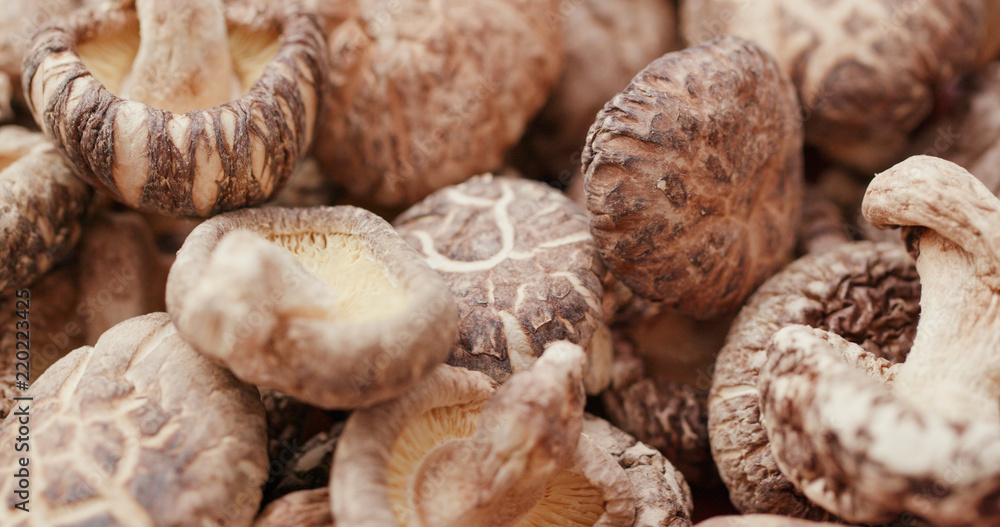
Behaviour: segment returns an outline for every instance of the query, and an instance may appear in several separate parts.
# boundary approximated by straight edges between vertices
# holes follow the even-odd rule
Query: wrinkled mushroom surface
[[[7,294],[18,288],[27,287],[38,277],[71,252],[81,233],[81,222],[93,195],[93,189],[73,176],[70,168],[56,150],[42,135],[17,126],[0,126],[0,236],[4,241],[0,248],[0,292]]]
[[[689,316],[705,319],[737,309],[754,289],[791,257],[802,192],[802,133],[797,120],[798,108],[792,83],[771,57],[750,41],[725,36],[702,45],[665,55],[650,64],[601,110],[589,133],[583,156],[587,207],[591,213],[591,231],[611,272],[640,297],[660,301]]]
[[[786,327],[771,338],[766,361],[760,372],[761,413],[779,468],[812,501],[849,521],[871,523],[891,521],[902,514],[920,517],[935,525],[992,525],[1000,519],[1000,310],[1000,201],[979,180],[954,163],[932,157],[914,156],[875,177],[866,193],[863,209],[866,218],[880,228],[901,226],[921,279],[920,319],[911,349],[904,362],[894,364],[824,330],[799,326]]]
[[[751,515],[731,516],[717,516],[704,521],[697,524],[696,527],[833,527],[844,524],[837,523],[817,522],[784,516],[765,514],[749,514]]]
[[[449,525],[540,526],[581,525],[632,525],[636,507],[628,477],[613,457],[590,438],[581,435],[583,412],[582,365],[585,356],[579,347],[565,341],[552,344],[530,370],[516,374],[498,390],[494,381],[480,372],[442,365],[415,388],[394,401],[354,413],[348,421],[335,454],[331,486],[334,517],[339,522],[352,525],[390,526],[403,525],[443,527]]]
[[[734,505],[743,513],[757,512],[787,515],[816,520],[828,518],[828,514],[797,492],[776,464],[761,417],[757,382],[771,336],[787,324],[803,324],[828,330],[858,343],[867,350],[894,361],[902,360],[912,344],[919,310],[920,287],[912,260],[901,245],[855,242],[823,253],[811,254],[799,259],[761,286],[738,315],[717,360],[708,406],[712,453]]]
[[[323,487],[309,490],[303,490],[291,493],[269,504],[260,514],[254,522],[253,527],[335,527],[330,504],[329,487]]]
[[[309,0],[315,8],[326,14],[330,60],[329,75],[330,88],[325,96],[327,115],[318,126],[314,154],[331,176],[356,198],[369,204],[387,206],[409,206],[436,190],[499,167],[507,150],[520,138],[529,120],[543,104],[558,75],[562,60],[563,18],[560,0],[419,0],[404,2],[393,0],[362,0],[348,3],[335,0]]]
[[[261,203],[283,184],[309,146],[324,81],[325,51],[320,27],[314,16],[299,12],[238,7],[224,8],[221,1],[178,0],[173,2],[138,0],[105,9],[80,10],[51,22],[35,36],[25,56],[23,82],[27,101],[37,123],[83,179],[133,208],[178,216],[207,216],[230,209]]]
[[[344,206],[295,209],[269,208],[229,212],[203,222],[188,236],[169,274],[167,285],[167,308],[181,333],[199,351],[228,367],[240,378],[260,386],[276,389],[310,404],[327,409],[367,405],[399,395],[446,358],[456,336],[455,304],[447,285],[385,221],[364,209]]]
[[[400,234],[449,285],[458,305],[459,337],[448,363],[481,371],[502,383],[513,373],[527,369],[550,342],[567,339],[588,349],[587,392],[598,393],[608,382],[612,344],[602,323],[601,288],[603,265],[588,229],[586,213],[556,190],[538,182],[485,175],[436,192],[399,216],[393,223]]]
[[[562,189],[580,172],[580,157],[589,127],[601,107],[627,84],[637,71],[662,54],[677,47],[675,7],[672,2],[660,0],[582,0],[563,4],[564,22],[565,58],[561,74],[545,105],[532,122],[512,156],[516,165],[530,177],[553,181]]]
[[[774,56],[795,83],[803,109],[807,140],[838,161],[851,164],[868,172],[885,169],[905,148],[908,136],[931,112],[936,94],[947,82],[975,66],[978,48],[987,35],[986,14],[989,0],[935,0],[907,2],[892,0],[768,0],[749,2],[741,0],[692,0],[682,3],[682,32],[689,43],[703,42],[719,35],[730,34],[752,39]]]
[[[250,526],[259,505],[267,465],[263,411],[257,391],[195,352],[178,336],[165,312],[127,320],[105,333],[95,347],[81,347],[60,360],[33,383],[26,395],[30,397],[30,514],[15,509],[18,478],[6,477],[0,485],[3,492],[0,523],[52,527],[75,525],[163,525]],[[22,454],[11,448],[0,451],[0,465],[6,474],[15,474]],[[18,421],[6,419],[0,427],[0,436],[5,444],[14,445],[18,434]]]

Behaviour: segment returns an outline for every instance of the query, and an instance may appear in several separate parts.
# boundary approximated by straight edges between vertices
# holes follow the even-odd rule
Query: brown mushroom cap
[[[550,342],[569,340],[588,349],[588,393],[597,393],[608,383],[612,345],[602,326],[601,280],[603,265],[588,228],[586,213],[555,189],[538,182],[485,175],[436,192],[398,217],[394,224],[397,230],[449,284],[458,304],[460,338],[449,359],[449,364],[482,371],[502,383],[513,373],[527,369]]]
[[[843,525],[838,523],[817,522],[784,516],[765,514],[751,514],[753,515],[730,516],[722,516],[714,517],[699,523],[694,527],[835,527]]]
[[[691,45],[725,34],[737,35],[754,40],[775,57],[795,83],[806,120],[806,140],[837,160],[871,172],[881,170],[901,154],[909,135],[931,112],[936,91],[950,80],[974,67],[978,48],[986,34],[986,7],[992,0],[939,0],[904,2],[893,0],[757,0],[692,0],[682,3],[682,33]]]
[[[14,94],[14,85],[9,75],[0,71],[0,124],[14,119],[14,112],[11,105]]]
[[[33,398],[30,404],[30,514],[14,510],[18,478],[6,476],[0,482],[4,497],[0,512],[5,524],[15,517],[18,525],[54,527],[74,525],[170,525],[249,526],[258,508],[267,465],[263,411],[257,391],[195,352],[177,335],[165,312],[127,320],[105,333],[95,347],[80,348],[60,360],[33,383],[26,395]],[[0,451],[0,466],[5,474],[16,474],[23,453],[9,447]],[[0,426],[2,443],[13,446],[19,433],[18,420],[6,419]]]
[[[830,251],[808,255],[791,264],[760,287],[737,317],[717,360],[708,404],[710,437],[712,453],[734,505],[743,513],[759,512],[787,515],[816,520],[829,518],[828,514],[797,492],[776,464],[761,418],[757,382],[771,336],[786,325],[798,323],[829,330],[860,344],[866,349],[895,361],[903,358],[913,342],[920,290],[912,260],[901,245],[857,242],[842,245]]]
[[[76,178],[54,147],[41,135],[16,126],[0,126],[0,237],[4,240],[0,250],[0,292],[6,294],[17,288],[25,287],[70,253],[80,236],[82,219],[93,196],[92,189]]]
[[[677,48],[676,9],[673,3],[660,0],[580,0],[564,6],[565,59],[561,74],[545,105],[532,122],[518,146],[512,153],[515,163],[530,177],[537,179],[554,179],[558,185],[564,186],[579,173],[581,152],[594,117],[607,101],[626,85],[637,71],[662,54]]]
[[[356,198],[381,206],[408,206],[440,188],[466,180],[473,175],[500,168],[506,151],[518,141],[531,117],[541,107],[557,77],[562,59],[562,16],[560,0],[417,0],[405,2],[390,0],[363,0],[347,3],[332,0],[311,0],[311,4],[330,17],[328,39],[331,64],[328,70],[330,87],[326,94],[327,116],[318,124],[314,152],[327,171]]]
[[[685,315],[706,319],[737,309],[755,288],[789,259],[795,243],[794,231],[800,208],[802,180],[801,130],[798,126],[798,107],[793,86],[772,58],[750,41],[725,36],[706,44],[665,55],[648,66],[600,112],[589,134],[583,156],[588,209],[591,213],[591,231],[611,272],[639,296],[663,301]]]
[[[938,525],[995,525],[1000,519],[1000,301],[1000,200],[972,175],[953,163],[927,156],[915,156],[874,177],[862,204],[866,218],[878,227],[902,226],[921,278],[920,318],[913,345],[904,363],[894,365],[837,336],[821,330],[796,326],[786,327],[772,337],[758,383],[761,396],[761,412],[776,461],[784,474],[810,499],[847,520],[865,523],[890,521],[904,512]]]
[[[181,216],[202,216],[263,202],[285,181],[310,144],[313,124],[322,92],[325,55],[322,33],[314,16],[297,12],[278,14],[276,10],[227,9],[223,16],[221,1],[188,0],[169,2],[137,0],[135,8],[124,5],[108,9],[79,11],[51,23],[35,35],[24,61],[24,91],[35,120],[81,177],[126,204],[142,210]],[[184,50],[184,45],[194,46],[196,51]]]
[[[289,494],[271,503],[262,511],[253,524],[253,527],[335,527],[330,504],[329,487],[323,487],[314,489],[297,491]]]
[[[331,486],[334,517],[340,523],[362,526],[391,526],[402,525],[443,527],[457,521],[462,525],[526,526],[593,525],[632,525],[635,506],[626,474],[610,455],[585,436],[581,436],[583,408],[582,373],[583,351],[569,342],[553,343],[530,370],[516,374],[497,391],[491,378],[474,371],[442,365],[415,388],[398,399],[351,414],[335,454]]]
[[[188,236],[167,279],[167,308],[181,333],[199,351],[226,365],[239,377],[254,384],[276,389],[321,408],[366,406],[401,394],[447,357],[456,335],[455,303],[446,284],[384,220],[363,209],[344,206],[300,209],[265,208],[230,212],[205,221]]]

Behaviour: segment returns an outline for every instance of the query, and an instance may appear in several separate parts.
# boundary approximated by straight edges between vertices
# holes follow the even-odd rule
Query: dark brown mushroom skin
[[[796,261],[762,285],[743,308],[733,325],[717,361],[708,406],[708,423],[713,456],[734,505],[744,513],[758,512],[785,515],[814,520],[831,519],[830,515],[798,493],[781,473],[771,452],[766,432],[762,426],[757,379],[771,336],[787,324],[803,324],[831,331],[886,359],[896,362],[902,361],[913,342],[919,310],[920,286],[912,259],[901,245],[893,243],[856,242],[822,253],[808,255]]]
[[[539,182],[486,175],[436,192],[399,216],[393,224],[406,241],[420,253],[447,280],[458,304],[459,336],[448,363],[483,372],[501,383],[519,368],[541,355],[547,344],[566,339],[586,348],[602,316],[601,305],[603,265],[588,231],[586,213],[559,192]],[[431,258],[431,251],[443,256]],[[470,206],[470,199],[480,204]],[[518,253],[527,256],[513,258]]]
[[[737,309],[759,284],[785,264],[792,254],[802,192],[802,132],[798,119],[798,102],[791,82],[772,57],[752,42],[734,37],[723,37],[698,46],[667,54],[651,63],[600,111],[589,133],[583,155],[587,207],[591,213],[591,230],[612,273],[640,297],[664,302],[685,315],[705,319]]]

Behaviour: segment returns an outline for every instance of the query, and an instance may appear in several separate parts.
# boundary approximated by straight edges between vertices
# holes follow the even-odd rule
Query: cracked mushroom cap
[[[663,302],[686,315],[703,319],[736,310],[756,287],[791,258],[802,192],[802,137],[798,122],[798,103],[791,83],[772,58],[751,41],[725,36],[699,46],[665,55],[650,64],[602,109],[590,130],[582,157],[591,231],[611,272],[640,297]]]
[[[604,325],[601,305],[603,265],[588,228],[586,213],[557,190],[538,182],[486,175],[436,192],[399,216],[394,223],[401,236],[424,257],[424,261],[443,276],[458,302],[459,338],[448,363],[484,372],[500,383],[514,373],[526,370],[551,342],[567,339],[588,349],[586,383],[587,393],[597,393],[609,382],[611,353],[610,335]]]
[[[447,285],[385,221],[364,209],[343,206],[297,209],[269,208],[234,211],[204,221],[187,237],[167,278],[167,308],[180,332],[199,351],[230,368],[241,379],[263,387],[273,388],[320,408],[350,408],[373,404],[402,394],[447,357],[456,336],[455,304]]]
[[[17,288],[26,287],[71,252],[82,231],[81,223],[93,196],[92,189],[74,177],[70,168],[56,150],[42,135],[17,126],[0,126],[0,236],[3,240],[0,250],[0,292],[7,294]]]
[[[355,197],[370,205],[406,207],[438,189],[500,167],[507,150],[517,142],[531,118],[544,103],[559,74],[563,55],[561,0],[362,0],[347,3],[336,0],[309,0],[314,8],[327,15],[330,62],[329,85],[325,99],[327,115],[318,125],[314,153],[331,177]]]
[[[976,67],[978,48],[993,31],[985,20],[995,18],[994,0],[933,0],[906,2],[894,0],[767,0],[748,2],[741,0],[690,0],[682,3],[682,33],[691,45],[726,33],[752,39],[774,56],[796,85],[805,120],[806,140],[836,160],[871,172],[882,170],[902,153],[910,134],[931,112],[936,94],[948,81]]]
[[[195,352],[178,335],[164,312],[124,321],[104,334],[95,347],[81,347],[60,360],[33,383],[25,395],[34,398],[30,403],[30,514],[16,509],[18,478],[6,477],[0,483],[4,498],[0,504],[0,524],[53,527],[88,525],[193,525],[237,527],[250,525],[258,508],[267,471],[266,438],[263,410],[257,391]],[[12,448],[0,450],[0,466],[5,474],[16,474],[22,454],[13,448],[20,431],[18,421],[9,419],[0,424],[0,439]]]
[[[841,245],[833,250],[804,256],[764,283],[751,298],[735,320],[717,360],[708,403],[708,423],[712,454],[734,505],[743,513],[772,513],[816,520],[829,519],[829,514],[796,491],[776,463],[761,416],[758,380],[771,337],[785,325],[800,324],[826,329],[843,336],[872,352],[894,361],[902,360],[912,344],[919,312],[920,285],[912,260],[900,244],[857,242]]]
[[[334,518],[340,524],[362,526],[548,526],[633,525],[636,505],[627,474],[611,455],[582,433],[584,395],[582,384],[583,351],[569,342],[553,343],[530,369],[515,375],[497,390],[495,382],[480,372],[441,365],[419,385],[396,400],[352,414],[341,437],[334,459],[331,489]]]
[[[869,186],[862,208],[866,219],[880,228],[901,227],[921,279],[920,318],[911,350],[903,363],[893,364],[836,335],[818,329],[791,325],[772,336],[758,383],[761,396],[761,412],[777,463],[783,473],[811,500],[850,522],[873,523],[890,521],[902,514],[920,517],[935,525],[994,525],[1000,522],[1000,231],[1000,200],[972,175],[952,162],[917,155],[876,176]]]
[[[55,20],[37,33],[25,55],[23,83],[27,101],[38,125],[73,166],[76,174],[132,208],[177,216],[204,216],[264,202],[288,177],[309,146],[324,81],[325,53],[322,32],[313,15],[276,9],[224,8],[221,0],[134,0],[104,9],[79,10]]]

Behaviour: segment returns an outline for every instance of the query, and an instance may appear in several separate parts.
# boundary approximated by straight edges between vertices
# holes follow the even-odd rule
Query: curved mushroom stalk
[[[906,160],[871,181],[863,206],[865,217],[877,227],[903,226],[921,278],[921,316],[912,348],[904,363],[892,366],[832,334],[799,326],[786,328],[773,335],[759,380],[762,416],[779,467],[803,494],[845,520],[868,523],[887,521],[906,512],[940,525],[985,525],[1000,522],[1000,256],[1000,201],[966,170],[940,159],[921,156]]]
[[[419,504],[418,514],[425,525],[445,527],[498,526],[513,525],[540,500],[550,479],[573,460],[582,427],[584,396],[582,381],[584,354],[578,346],[565,342],[559,342],[550,346],[532,367],[523,374],[515,376],[498,390],[485,406],[478,430],[472,437],[444,443],[428,454],[416,475],[415,487],[436,489]],[[439,467],[448,464],[459,464],[467,468],[433,486],[432,479],[440,477]]]

